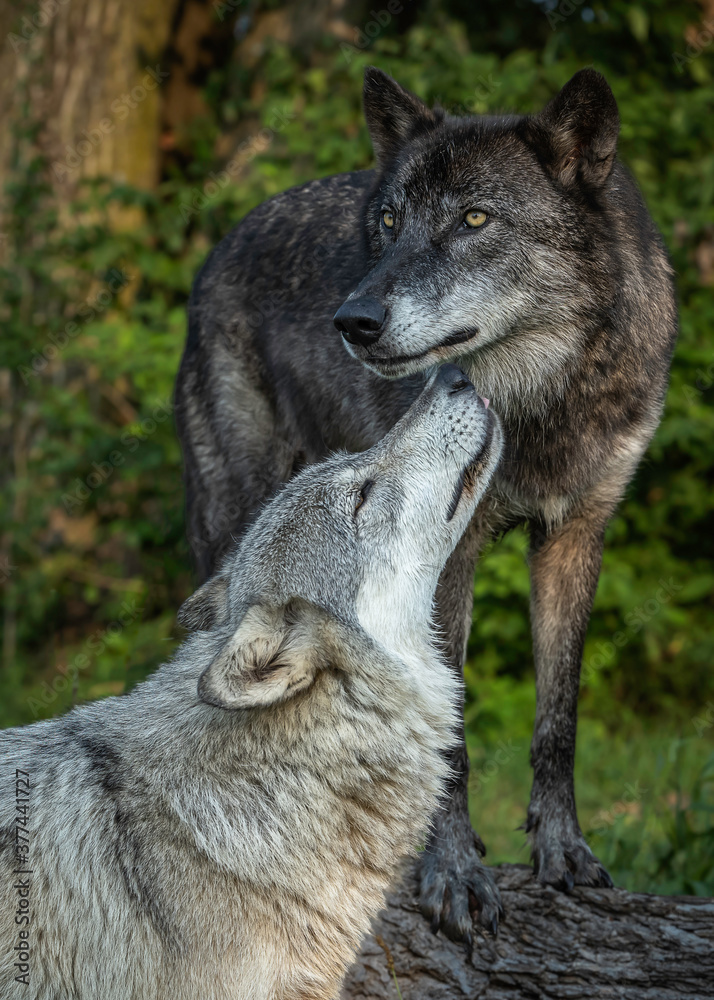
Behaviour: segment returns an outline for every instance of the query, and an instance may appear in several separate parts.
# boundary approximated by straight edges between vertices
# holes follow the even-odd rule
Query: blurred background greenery
[[[678,277],[682,324],[664,420],[608,534],[604,567],[585,651],[576,775],[580,820],[591,842],[619,884],[635,889],[714,895],[714,560],[714,350],[714,149],[714,3],[497,0],[377,0],[371,3],[305,0],[286,6],[263,0],[146,0],[140,9],[99,0],[72,0],[67,4],[7,3],[0,14],[0,170],[4,191],[0,231],[2,350],[0,377],[2,473],[0,579],[4,593],[1,726],[19,725],[64,712],[73,704],[129,690],[166,658],[180,639],[174,612],[193,587],[184,529],[180,454],[172,419],[172,389],[185,335],[185,304],[193,276],[210,248],[250,209],[276,192],[320,175],[370,167],[373,158],[360,107],[362,69],[374,62],[424,98],[459,112],[535,111],[579,68],[591,64],[605,73],[621,106],[621,156],[635,174],[670,249]],[[535,708],[524,535],[516,533],[492,546],[477,575],[475,618],[466,673],[473,818],[490,849],[489,860],[528,860],[521,831],[529,788],[528,743]]]

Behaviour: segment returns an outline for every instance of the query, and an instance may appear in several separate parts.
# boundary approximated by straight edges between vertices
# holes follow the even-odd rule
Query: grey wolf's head
[[[192,596],[181,609],[178,620],[189,627],[219,629],[225,636],[225,645],[202,678],[198,693],[207,701],[227,708],[269,703],[308,687],[319,668],[318,651],[325,643],[314,638],[324,615],[360,629],[389,652],[405,657],[417,641],[427,641],[434,592],[441,570],[465,529],[496,468],[502,448],[501,426],[460,369],[448,364],[437,371],[407,413],[376,446],[361,454],[340,454],[302,471],[264,508],[217,575]]]
[[[456,117],[428,107],[381,71],[371,67],[365,73],[364,108],[378,163],[376,183],[365,208],[364,221],[373,267],[334,316],[349,353],[381,376],[400,377],[449,360],[460,359],[482,393],[499,392],[497,386],[479,378],[479,363],[487,370],[489,352],[503,341],[529,337],[530,366],[548,365],[552,356],[567,352],[574,328],[587,328],[609,307],[610,289],[606,278],[612,263],[603,195],[615,161],[619,122],[615,99],[603,76],[591,69],[578,72],[539,114],[528,116],[484,116]]]

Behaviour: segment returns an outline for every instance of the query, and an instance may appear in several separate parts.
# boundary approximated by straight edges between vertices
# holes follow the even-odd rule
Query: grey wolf
[[[446,657],[459,674],[472,619],[472,587],[476,558],[486,541],[522,523],[530,532],[531,616],[538,708],[531,749],[533,784],[526,822],[536,872],[541,880],[567,890],[574,884],[610,886],[612,881],[583,838],[576,814],[573,777],[581,652],[600,571],[605,528],[659,422],[678,323],[671,270],[662,242],[633,180],[617,158],[619,119],[616,101],[605,79],[592,69],[581,70],[538,114],[458,117],[430,108],[377,69],[366,71],[363,106],[377,161],[375,170],[328,177],[280,194],[252,211],[211,253],[195,281],[189,305],[189,332],[176,389],[178,427],[184,453],[189,535],[199,575],[206,579],[267,497],[300,469],[335,448],[364,449],[375,443],[411,404],[435,363],[457,361],[503,420],[505,453],[487,497],[446,568],[436,598]],[[468,821],[466,752],[462,741],[451,757],[457,776],[423,858],[420,893],[423,912],[453,939],[469,936],[475,910],[482,924],[495,930],[499,914],[498,890],[480,859],[485,848]]]
[[[460,369],[444,365],[408,413],[376,447],[358,456],[341,454],[303,471],[265,507],[216,575],[186,602],[179,614],[191,633],[172,661],[128,695],[80,707],[63,717],[0,733],[2,793],[0,831],[2,884],[1,996],[53,1000],[325,1000],[336,997],[342,978],[403,857],[417,845],[449,777],[446,751],[455,739],[460,684],[434,645],[431,628],[432,602],[440,573],[488,485],[501,451],[502,431]],[[9,794],[19,774],[18,803]]]

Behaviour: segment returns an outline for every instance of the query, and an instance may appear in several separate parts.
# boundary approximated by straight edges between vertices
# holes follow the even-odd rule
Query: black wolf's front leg
[[[459,743],[449,759],[454,773],[444,804],[435,817],[430,838],[422,856],[420,886],[420,903],[422,912],[431,922],[433,931],[441,929],[450,939],[471,942],[472,920],[476,919],[494,933],[503,914],[499,893],[491,872],[480,861],[486,849],[471,825],[468,808],[468,759],[462,725]],[[462,675],[465,651],[472,620],[474,570],[477,556],[486,531],[483,525],[474,520],[448,562],[441,576],[437,593],[437,621],[444,637],[445,653],[453,669]]]
[[[568,890],[574,885],[612,886],[610,877],[588,846],[578,824],[574,792],[574,763],[580,668],[584,641],[600,571],[606,517],[599,511],[573,518],[549,534],[533,527],[531,534],[531,615],[536,677],[537,707],[531,755],[534,777],[526,826],[530,838],[535,869],[540,881]]]

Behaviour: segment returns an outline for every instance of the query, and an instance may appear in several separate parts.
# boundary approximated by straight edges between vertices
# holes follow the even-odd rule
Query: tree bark
[[[24,169],[38,151],[48,160],[47,179],[57,206],[65,207],[72,202],[82,181],[103,177],[144,190],[155,190],[170,157],[176,156],[179,171],[191,158],[195,124],[208,116],[203,90],[211,71],[233,61],[254,70],[270,38],[311,49],[324,33],[352,41],[356,32],[339,15],[346,0],[303,0],[277,8],[271,3],[246,4],[243,0],[142,0],[138,3],[111,0],[6,0],[0,3],[0,197],[14,170]],[[117,228],[136,226],[141,215],[134,209],[117,212]],[[218,157],[233,155],[230,135],[219,141]],[[258,102],[265,84],[258,72],[250,85]],[[12,205],[0,206],[0,254],[5,217],[11,213]],[[26,126],[31,122],[42,125],[28,148]],[[239,19],[241,43],[233,35]]]
[[[13,123],[28,116],[44,124],[37,143],[52,165],[48,179],[61,203],[72,196],[78,180],[103,175],[149,190],[156,184],[162,83],[149,77],[144,86],[148,68],[155,70],[165,50],[178,0],[145,0],[136,6],[116,0],[64,0],[44,6],[38,4],[6,5],[1,12],[0,27],[6,42],[0,53],[0,177],[8,170],[8,155],[14,144]]]
[[[620,1000],[697,1000],[714,996],[714,900],[685,896],[671,897],[612,890],[577,888],[569,895],[538,883],[527,865],[503,865],[495,871],[507,914],[496,939],[477,933],[471,959],[465,947],[433,934],[417,908],[415,875],[410,871],[400,887],[394,891],[347,978],[342,1000],[397,1000],[399,995],[389,966],[392,962],[403,1000],[579,1000]]]

